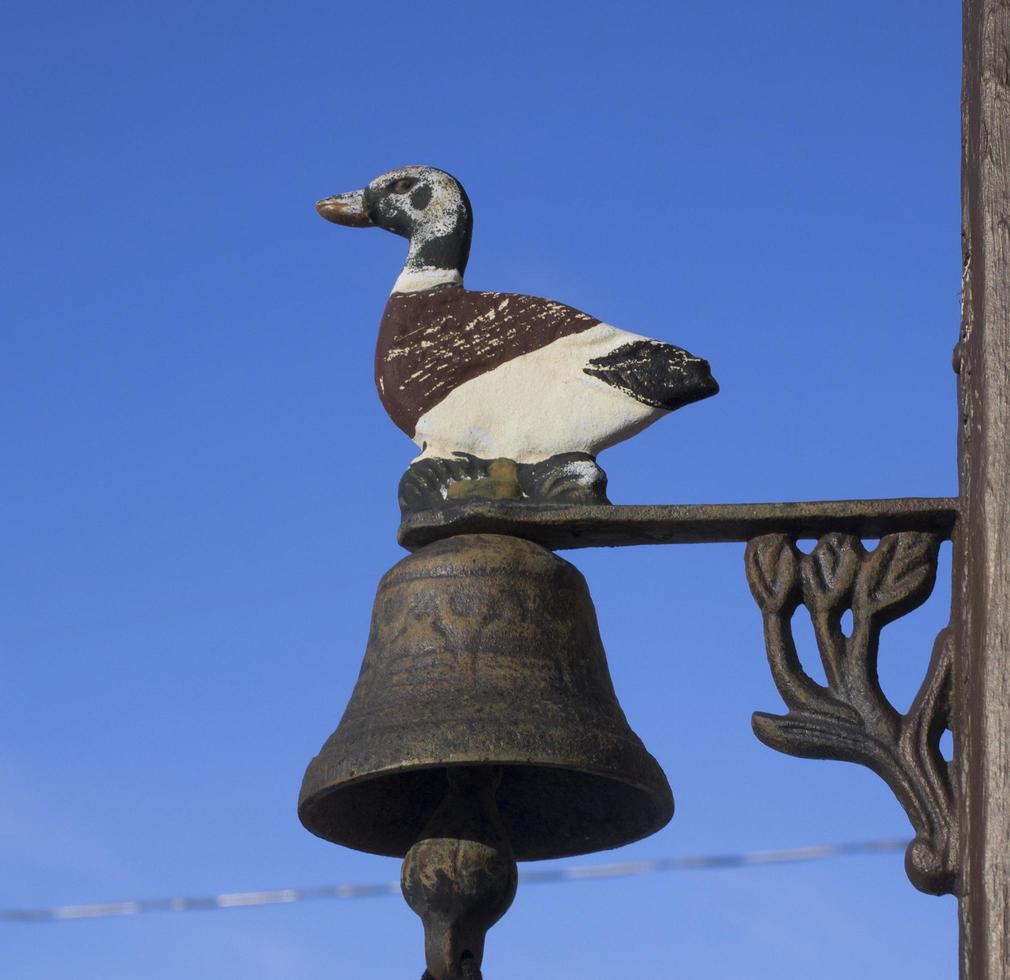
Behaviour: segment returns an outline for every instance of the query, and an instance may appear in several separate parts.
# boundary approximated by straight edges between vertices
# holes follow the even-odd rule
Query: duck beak
[[[329,197],[318,201],[315,206],[318,213],[327,220],[342,225],[354,227],[370,227],[373,223],[368,216],[365,206],[363,189],[353,192]]]

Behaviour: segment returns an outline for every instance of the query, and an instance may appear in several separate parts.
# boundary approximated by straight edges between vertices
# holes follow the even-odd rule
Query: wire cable
[[[352,899],[400,895],[400,882],[369,884],[348,884],[226,893],[207,897],[136,900],[96,904],[66,905],[38,909],[18,908],[0,909],[0,922],[15,923],[59,922],[129,916],[149,913],[218,910],[273,905],[320,899]],[[816,845],[783,850],[770,850],[731,854],[670,857],[658,859],[605,864],[526,870],[520,873],[520,884],[542,884],[623,878],[663,872],[741,868],[824,860],[838,857],[887,854],[903,851],[909,842],[905,839],[888,838],[869,841]]]

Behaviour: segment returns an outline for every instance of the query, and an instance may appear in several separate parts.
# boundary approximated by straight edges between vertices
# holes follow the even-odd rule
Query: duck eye
[[[396,181],[391,187],[391,192],[398,194],[403,194],[410,190],[415,185],[416,181],[411,178],[404,178]]]

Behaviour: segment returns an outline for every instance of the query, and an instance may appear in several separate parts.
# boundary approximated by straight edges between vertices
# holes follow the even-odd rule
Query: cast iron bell
[[[574,566],[531,541],[496,535],[460,535],[441,540],[403,559],[384,576],[377,591],[368,644],[358,681],[339,726],[307,768],[300,795],[299,817],[306,828],[324,839],[366,852],[405,857],[402,880],[404,896],[424,921],[429,978],[479,976],[485,931],[506,911],[515,893],[515,861],[562,857],[617,847],[658,831],[673,815],[673,797],[663,772],[628,725],[613,690],[593,606],[584,578]]]
[[[308,767],[300,794],[299,817],[306,828],[322,838],[366,852],[403,857],[446,794],[445,766],[494,766],[502,771],[496,801],[517,860],[557,858],[617,847],[658,831],[673,815],[673,797],[663,772],[628,725],[613,690],[593,606],[583,575],[572,565],[533,542],[497,535],[466,535],[447,538],[403,559],[383,577],[377,592],[362,670],[340,725]]]

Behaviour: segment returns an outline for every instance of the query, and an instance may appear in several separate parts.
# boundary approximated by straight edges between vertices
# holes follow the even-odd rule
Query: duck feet
[[[519,466],[519,477],[525,498],[534,501],[547,501],[561,503],[609,503],[607,496],[607,475],[592,456],[585,453],[574,452],[556,455],[541,462]]]
[[[403,515],[476,499],[499,500],[519,500],[522,496],[517,470],[517,464],[510,460],[483,460],[469,454],[457,453],[453,459],[432,457],[412,463],[400,480],[398,491],[399,504]]]
[[[398,494],[402,515],[478,500],[541,503],[609,503],[606,493],[607,477],[592,455],[577,452],[557,455],[533,464],[520,464],[505,458],[486,460],[464,453],[456,453],[452,459],[431,457],[412,463],[401,479]]]

